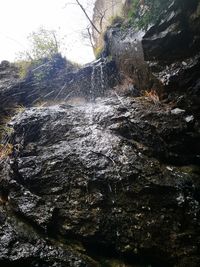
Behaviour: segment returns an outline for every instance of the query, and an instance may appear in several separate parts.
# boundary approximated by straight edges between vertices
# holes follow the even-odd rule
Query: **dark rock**
[[[105,40],[105,52],[113,58],[116,62],[118,68],[123,78],[128,77],[132,79],[132,84],[142,91],[146,90],[150,88],[150,81],[152,78],[150,73],[148,69],[148,66],[144,60],[143,50],[141,41],[144,34],[143,31],[138,32],[130,27],[120,27],[116,25],[108,29],[106,33]]]
[[[179,106],[181,108],[190,110],[191,113],[195,113],[198,119],[200,115],[199,110],[200,97],[199,94],[198,83],[200,75],[200,5],[198,0],[189,1],[185,0],[184,1],[176,0],[167,11],[154,26],[149,29],[144,36],[142,41],[145,59],[148,63],[153,73],[161,82],[164,86],[164,97],[171,101],[176,102]]]
[[[15,85],[19,80],[18,69],[12,64],[7,61],[2,61],[0,64],[0,93],[8,88],[10,88]]]
[[[149,266],[200,267],[199,245],[200,241],[200,167],[200,149],[199,94],[200,90],[199,55],[199,1],[175,0],[161,20],[147,31],[145,35],[135,40],[137,33],[132,29],[117,26],[108,30],[106,53],[112,55],[116,62],[107,58],[102,58],[77,70],[59,55],[51,61],[44,60],[43,65],[34,66],[24,81],[20,81],[15,67],[7,62],[0,63],[0,115],[4,120],[7,109],[17,104],[25,105],[14,118],[8,117],[1,128],[0,161],[0,266],[83,267],[111,266],[140,267]],[[155,89],[155,83],[144,60],[148,60],[148,64],[154,74],[163,85],[163,99],[162,103],[154,90],[141,97],[141,89]],[[122,75],[128,83],[118,85],[128,90],[126,97],[117,94],[117,90],[112,92],[114,96],[106,97],[106,90],[117,85]],[[65,100],[75,96],[95,100],[81,105],[70,103]],[[34,106],[40,100],[47,101],[49,106]]]
[[[166,13],[161,16],[159,21],[152,27],[147,31],[143,38],[142,44],[143,44],[145,60],[154,61],[158,60],[169,64],[179,60],[183,60],[192,56],[194,56],[199,52],[200,42],[200,34],[199,29],[200,25],[199,0],[186,1],[188,0],[175,0],[173,6],[172,4]]]
[[[186,114],[172,114],[168,106],[160,104],[156,105],[147,99],[121,98],[121,102],[117,97],[99,101],[95,104],[89,103],[83,106],[53,106],[46,108],[30,108],[14,118],[11,124],[14,128],[13,145],[20,144],[20,149],[14,152],[13,156],[10,160],[7,173],[2,173],[3,180],[2,186],[9,186],[9,207],[11,219],[5,221],[3,225],[4,238],[0,243],[2,247],[2,262],[19,261],[30,266],[48,266],[65,266],[63,262],[70,266],[94,266],[91,259],[85,259],[84,253],[79,252],[78,257],[72,245],[71,250],[56,244],[59,239],[66,243],[69,239],[81,243],[88,255],[95,255],[95,251],[105,250],[104,257],[115,254],[128,259],[131,264],[145,258],[145,262],[155,266],[181,266],[182,262],[189,259],[191,263],[200,262],[198,251],[199,237],[197,233],[200,229],[199,220],[199,168],[191,165],[199,164],[199,149],[196,145],[195,136],[191,136],[191,129],[185,119]],[[20,232],[27,225],[31,226],[30,234]],[[16,230],[13,218],[17,219],[22,226]],[[50,241],[52,249],[47,244],[46,237],[51,237]],[[177,167],[175,163],[189,166]],[[80,259],[72,261],[71,256]],[[186,146],[191,148],[186,153]],[[196,136],[200,137],[197,131]],[[98,259],[96,264],[100,264]],[[194,264],[190,266],[199,266]]]
[[[6,220],[4,222],[0,221],[0,262],[2,267],[11,266],[28,266],[32,267],[41,266],[43,267],[52,266],[62,267],[67,266],[72,266],[76,267],[81,266],[93,266],[88,259],[88,263],[85,262],[84,257],[82,258],[79,253],[74,252],[69,248],[62,246],[48,238],[42,238],[40,234],[30,225],[26,223],[20,218],[14,214],[13,214],[11,210],[6,212],[0,208],[2,213],[6,216]]]

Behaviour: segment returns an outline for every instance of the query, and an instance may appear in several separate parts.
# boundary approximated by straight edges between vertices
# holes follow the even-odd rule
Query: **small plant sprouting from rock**
[[[152,89],[149,91],[145,91],[144,95],[149,99],[154,102],[154,104],[158,103],[160,101],[159,96],[156,91],[157,90]]]
[[[13,145],[9,143],[4,144],[6,145],[2,144],[0,144],[0,161],[4,160],[5,159],[13,153]]]
[[[22,79],[24,79],[26,76],[31,65],[31,61],[24,60],[20,60],[15,63],[19,71],[19,77]]]
[[[6,125],[4,125],[0,127],[0,135],[1,139],[0,148],[0,163],[3,159],[4,160],[12,154],[13,150],[13,144],[11,142],[11,137],[13,133],[14,129],[13,128]]]
[[[25,107],[24,106],[19,104],[20,105],[16,105],[14,108],[15,114],[22,113],[24,110],[25,112]]]

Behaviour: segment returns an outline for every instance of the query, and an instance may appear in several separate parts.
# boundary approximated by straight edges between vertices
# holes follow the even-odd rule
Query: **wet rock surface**
[[[149,81],[154,78],[151,75],[149,71],[148,66],[144,59],[144,56],[142,44],[142,39],[145,33],[144,31],[137,31],[133,28],[116,24],[109,28],[106,33],[105,38],[105,53],[110,54],[116,62],[118,68],[122,76],[128,77],[132,79],[132,84],[140,90],[150,89],[153,81]]]
[[[139,30],[135,28],[131,24],[119,23],[111,26],[108,30],[105,36],[105,53],[111,55],[116,62],[121,74],[130,79],[132,84],[141,91],[149,90],[157,91],[160,97],[167,99],[171,102],[177,102],[180,108],[189,109],[200,117],[199,111],[200,97],[199,93],[200,61],[200,5],[198,0],[186,1],[188,0],[178,0],[174,1],[169,1],[168,9],[163,11],[155,24],[151,25],[145,30]]]
[[[158,20],[158,22],[149,29],[146,33],[143,39],[143,45],[144,49],[145,59],[154,60],[154,59],[173,63],[172,62],[193,56],[194,56],[199,52],[200,38],[199,26],[200,20],[199,15],[200,9],[198,0],[186,1],[176,0],[171,3],[169,7],[165,12]]]
[[[160,80],[164,87],[165,97],[172,101],[176,101],[179,105],[180,108],[187,108],[196,113],[199,118],[200,114],[199,112],[200,96],[199,84],[200,70],[200,5],[198,0],[188,1],[180,1],[178,0],[173,2],[173,3],[165,13],[161,17],[155,25],[148,30],[144,36],[142,41],[144,52],[144,58],[148,63],[152,72]]]
[[[89,100],[94,100],[94,98],[104,95],[107,89],[114,87],[119,82],[118,73],[115,62],[107,59],[101,59],[85,66],[78,68],[60,55],[59,54],[54,56],[51,60],[44,59],[37,64],[32,66],[24,79],[19,79],[19,70],[8,62],[4,62],[0,66],[0,80],[1,78],[0,87],[0,114],[5,116],[14,107],[21,105],[27,107],[42,102],[53,100],[54,101],[64,101],[72,97],[83,97]]]
[[[8,105],[3,103],[5,101],[2,101],[3,99],[2,95],[6,94],[6,91],[12,91],[11,87],[12,88],[16,86],[16,84],[18,84],[20,80],[18,72],[18,69],[14,65],[7,61],[2,61],[0,64],[0,97],[1,101],[0,106],[0,123],[1,121],[1,117],[7,115],[6,109],[8,108]],[[15,105],[13,102],[12,105]]]
[[[4,121],[0,131],[1,136],[0,151],[0,266],[62,267],[66,266],[79,267],[87,266],[150,267],[196,267],[200,266],[200,148],[200,123],[199,94],[200,90],[199,45],[199,1],[176,0],[156,25],[149,28],[144,37],[131,28],[122,29],[120,25],[108,30],[106,52],[111,54],[116,63],[108,58],[103,58],[80,69],[75,68],[58,55],[54,59],[32,69],[25,80],[19,80],[17,69],[11,64],[5,61],[0,64],[0,121]],[[131,94],[118,94],[117,88],[107,95],[105,91],[119,83],[122,72],[127,84],[121,84],[118,89],[128,88]],[[156,95],[157,88],[146,64],[162,86],[162,94]],[[18,114],[11,118],[10,109],[19,104],[24,105],[17,110]],[[67,101],[76,96],[84,98],[84,103]],[[141,90],[154,89],[141,98]],[[47,103],[37,105],[41,101]]]
[[[12,266],[104,266],[101,259],[114,258],[124,261],[125,266],[133,266],[139,262],[140,266],[189,266],[199,266],[200,261],[199,254],[199,199],[200,174],[199,165],[200,157],[196,139],[199,135],[195,128],[195,119],[189,121],[187,112],[180,112],[162,103],[154,104],[149,98],[124,98],[110,97],[96,102],[78,106],[65,104],[40,108],[30,108],[13,118],[10,126],[15,130],[12,136],[14,150],[12,156],[1,167],[1,194],[7,192],[8,197],[1,209],[0,216],[1,232],[0,236],[1,266],[8,264]]]
[[[43,267],[52,266],[90,266],[89,261],[91,260],[87,259],[87,263],[81,255],[77,252],[75,252],[65,244],[60,245],[60,243],[56,241],[53,241],[49,238],[47,238],[37,231],[23,219],[13,214],[9,207],[6,210],[0,206],[1,227],[0,225],[0,262],[2,267],[11,266],[39,266]]]

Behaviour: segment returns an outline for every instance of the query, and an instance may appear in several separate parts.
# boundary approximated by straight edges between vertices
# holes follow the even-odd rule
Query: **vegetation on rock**
[[[43,59],[52,60],[55,56],[59,54],[61,43],[61,42],[57,36],[56,32],[53,30],[48,30],[42,27],[41,27],[36,31],[30,33],[28,37],[28,41],[30,42],[30,49],[23,51],[19,54],[19,59],[16,64],[19,68],[19,74],[21,78],[24,78],[32,67],[39,66],[43,63]],[[40,76],[43,76],[42,72],[41,74],[40,72]]]
[[[131,0],[130,3],[130,8],[128,11],[128,17],[130,22],[135,26],[139,28],[147,29],[150,24],[155,23],[158,19],[161,13],[162,12],[167,8],[172,1],[173,0]]]
[[[60,47],[60,42],[58,39],[56,32],[53,30],[48,30],[42,27],[41,27],[36,31],[32,32],[28,37],[31,47],[30,49],[25,51],[21,53],[21,57],[22,57],[29,60],[38,60],[45,57],[46,58],[52,58],[55,54],[59,53]]]

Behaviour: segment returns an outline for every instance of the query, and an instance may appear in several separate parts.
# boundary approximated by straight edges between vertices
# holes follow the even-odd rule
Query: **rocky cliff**
[[[122,15],[123,13],[123,8],[126,1],[127,0],[96,0],[95,3],[93,13],[93,22],[99,32],[97,32],[93,27],[92,30],[92,35],[94,42],[94,46],[96,53],[100,52],[100,51],[103,47],[104,44],[103,39],[103,34],[105,33],[106,29],[112,22],[116,17]]]
[[[199,81],[200,77],[199,54],[199,1],[176,0],[167,10],[156,24],[138,35],[132,26],[125,29],[117,24],[108,31],[106,52],[109,58],[103,58],[80,69],[76,69],[58,55],[51,61],[46,61],[40,66],[34,67],[24,80],[20,80],[16,68],[4,61],[0,67],[1,85],[0,89],[1,115],[0,178],[0,266],[55,267],[73,266],[162,267],[198,267],[200,263],[200,203],[200,154]],[[81,102],[72,101],[75,96],[81,98]],[[135,78],[140,77],[140,82]]]

